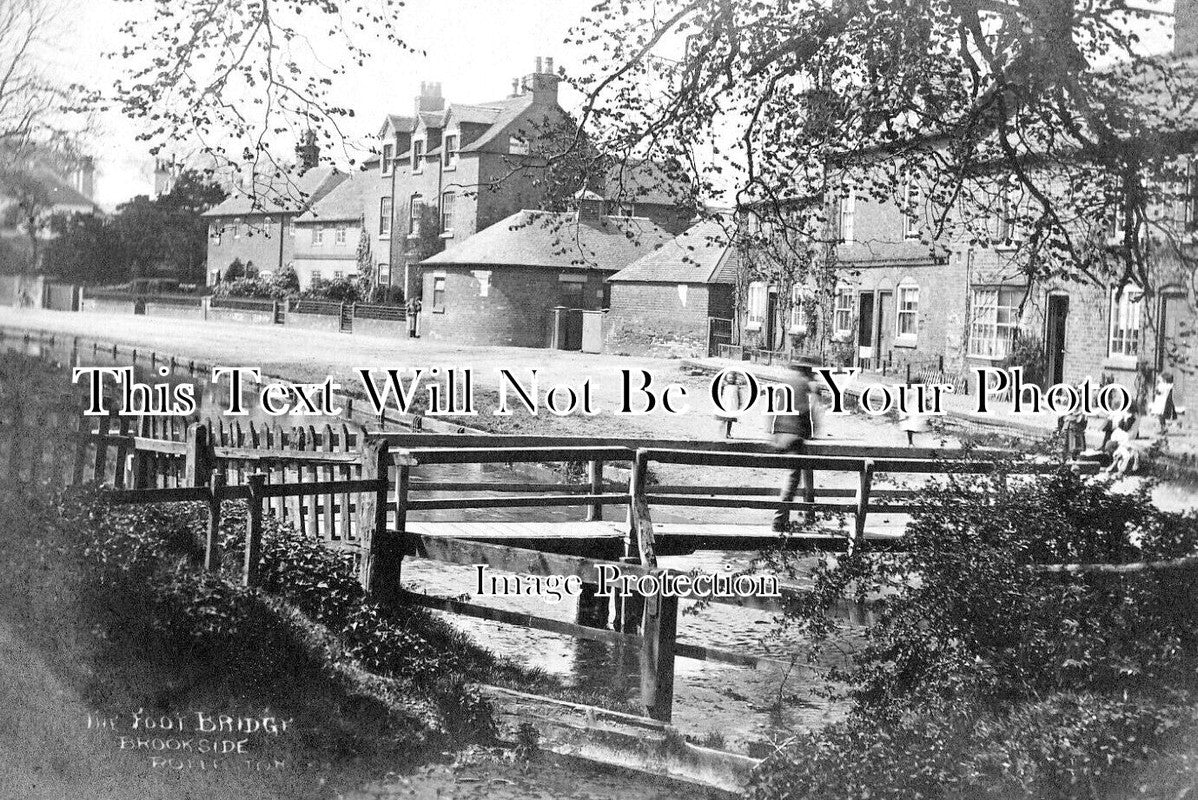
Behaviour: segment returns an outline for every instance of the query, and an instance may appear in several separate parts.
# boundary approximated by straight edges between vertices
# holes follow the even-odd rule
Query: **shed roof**
[[[576,213],[523,210],[469,237],[459,244],[422,262],[426,266],[462,265],[529,266],[556,269],[597,269],[611,271],[620,270],[641,256],[669,241],[670,235],[648,219],[604,217],[580,221]]]
[[[361,219],[365,213],[368,194],[377,191],[377,180],[372,173],[358,172],[349,176],[303,213],[296,218],[297,223],[309,223],[321,221],[356,221]]]
[[[734,284],[738,255],[723,228],[715,221],[707,220],[700,222],[654,251],[643,256],[613,276],[608,280],[624,282],[708,284]]]

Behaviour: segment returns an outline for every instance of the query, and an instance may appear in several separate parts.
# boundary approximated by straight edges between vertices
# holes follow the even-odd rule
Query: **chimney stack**
[[[315,167],[319,164],[320,148],[316,141],[316,133],[309,128],[301,136],[300,141],[296,148],[296,157],[300,175]]]
[[[1198,0],[1175,0],[1174,11],[1174,42],[1173,51],[1176,56],[1190,56],[1198,52]]]
[[[535,72],[524,80],[527,88],[530,83],[535,105],[557,105],[558,94],[557,90],[559,81],[557,76],[544,72],[542,67],[547,63],[551,73],[553,58],[548,58],[544,63],[541,57],[535,57]]]
[[[442,87],[440,82],[421,82],[420,94],[415,99],[415,113],[418,117],[423,112],[437,112],[445,109],[445,101],[442,95]]]

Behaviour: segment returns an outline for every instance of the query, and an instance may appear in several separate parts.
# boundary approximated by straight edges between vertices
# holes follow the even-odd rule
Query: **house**
[[[376,174],[372,171],[362,171],[349,176],[308,209],[296,217],[294,223],[294,253],[293,264],[302,289],[309,289],[322,281],[358,276],[358,253],[361,237],[366,234],[363,216],[368,201],[376,190]]]
[[[909,214],[892,201],[853,191],[851,180],[829,205],[829,233],[819,247],[830,248],[835,269],[835,285],[806,283],[785,287],[743,269],[738,279],[737,314],[742,345],[801,354],[814,339],[824,360],[901,373],[933,367],[973,393],[976,368],[1017,364],[1033,367],[1040,383],[1116,382],[1144,398],[1157,374],[1167,371],[1174,375],[1176,404],[1198,403],[1198,351],[1191,343],[1197,322],[1190,249],[1198,232],[1198,182],[1193,153],[1179,152],[1177,158],[1190,160],[1189,183],[1174,206],[1152,210],[1157,231],[1168,226],[1178,232],[1184,254],[1159,244],[1153,246],[1150,294],[1133,284],[1121,287],[1117,269],[1100,284],[1046,279],[1030,284],[1014,258],[1022,233],[1004,209],[1018,207],[1023,198],[1005,196],[990,220],[989,235],[928,243],[926,215],[917,203]],[[1198,36],[1198,1],[1178,2],[1175,55],[1194,52]],[[1115,221],[1080,219],[1078,235],[1097,236],[1097,250],[1116,255],[1125,243]],[[818,319],[795,321],[800,300],[814,296]]]
[[[573,128],[558,102],[558,81],[551,58],[536,58],[533,72],[512,82],[512,92],[507,98],[475,104],[446,103],[439,83],[423,83],[410,115],[388,114],[379,131],[378,191],[367,217],[379,274],[390,274],[390,284],[404,287],[406,296],[421,288],[418,263],[444,248],[450,247],[522,209],[556,207],[560,211],[571,194],[549,181],[543,157],[548,141]],[[679,179],[657,164],[627,161],[595,178],[597,196],[605,198],[609,215],[652,219],[658,226],[679,234],[695,215],[683,192],[670,191]]]
[[[309,131],[296,149],[298,164],[279,178],[256,180],[255,193],[235,189],[226,200],[203,213],[209,222],[207,261],[209,286],[219,282],[231,264],[238,261],[263,273],[273,273],[293,263],[295,251],[295,220],[345,180],[346,176],[332,167],[319,166],[319,151],[313,132]]]
[[[36,217],[34,234],[40,243],[53,238],[56,234],[49,223],[54,217],[100,213],[100,209],[93,199],[95,180],[94,160],[89,157],[84,157],[71,164],[64,164],[51,159],[35,159],[13,172],[13,179],[0,186],[0,249],[11,253],[17,263],[11,266],[28,265],[32,243],[30,237],[30,221],[21,206],[33,209]]]
[[[707,220],[696,224],[655,251],[647,253],[609,278],[610,290],[610,308],[604,346],[607,351],[656,356],[707,356],[710,318],[729,320],[733,315],[733,297],[740,251],[719,221]]]
[[[585,314],[608,308],[608,278],[642,256],[667,243],[672,237],[649,219],[605,216],[599,204],[583,204],[578,212],[519,211],[420,263],[423,274],[421,328],[423,337],[464,343],[580,349]]]

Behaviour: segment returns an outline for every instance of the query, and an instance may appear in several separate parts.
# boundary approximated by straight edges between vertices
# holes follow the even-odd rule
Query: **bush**
[[[846,682],[854,713],[846,723],[802,738],[764,767],[755,797],[935,796],[968,797],[1012,792],[1048,797],[1092,797],[1089,783],[1107,784],[1176,744],[1181,733],[1198,723],[1192,711],[1198,663],[1198,571],[1149,569],[1138,573],[1069,575],[1036,571],[1036,564],[1159,561],[1198,551],[1198,515],[1162,512],[1152,504],[1147,487],[1134,494],[1112,494],[1109,484],[1064,472],[1031,480],[1005,476],[951,479],[939,488],[930,488],[908,526],[905,553],[882,554],[858,552],[817,567],[814,592],[791,610],[795,623],[818,641],[829,641],[841,628],[832,611],[840,597],[883,598],[850,667],[833,676]]]
[[[302,294],[307,298],[349,303],[362,302],[362,297],[361,287],[357,279],[342,277],[330,280],[323,280],[313,285],[310,289]]]

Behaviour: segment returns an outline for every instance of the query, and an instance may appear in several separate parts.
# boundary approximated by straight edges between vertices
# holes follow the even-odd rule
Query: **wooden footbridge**
[[[382,602],[401,602],[584,639],[632,644],[640,648],[642,713],[662,723],[671,720],[675,657],[697,658],[753,667],[765,660],[678,638],[678,596],[661,595],[626,599],[610,625],[570,622],[408,591],[403,586],[403,562],[414,557],[534,576],[577,576],[587,588],[596,586],[599,566],[617,565],[625,575],[662,575],[658,557],[703,549],[756,550],[773,547],[820,551],[902,547],[901,530],[871,525],[871,521],[908,513],[920,502],[920,489],[892,485],[891,479],[1002,471],[1050,471],[1060,465],[1030,462],[1003,451],[896,448],[812,442],[797,454],[778,455],[764,442],[623,439],[370,431],[344,420],[290,427],[114,416],[82,417],[77,395],[46,403],[11,394],[0,397],[0,463],[8,479],[29,484],[103,483],[115,503],[204,502],[211,515],[203,568],[215,569],[222,502],[246,502],[249,508],[242,582],[254,586],[259,568],[263,516],[272,514],[332,548],[352,553],[363,587]],[[774,487],[737,479],[738,470],[810,470],[816,478],[797,501],[780,504]],[[768,513],[782,506],[799,515],[839,520],[782,535],[771,532]],[[444,465],[475,468],[485,477],[487,465],[507,465],[516,471],[507,480],[439,480],[435,473]],[[747,521],[735,523],[653,519],[683,509],[707,515],[712,508],[739,511]],[[678,468],[717,468],[722,479],[715,485],[658,482]],[[712,597],[713,601],[777,611],[786,597]],[[547,521],[545,509],[554,509],[555,521]],[[469,519],[482,513],[503,519]]]

